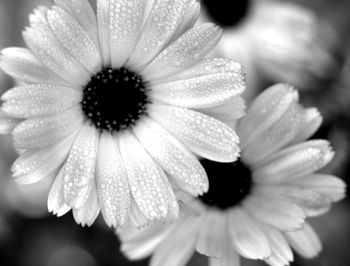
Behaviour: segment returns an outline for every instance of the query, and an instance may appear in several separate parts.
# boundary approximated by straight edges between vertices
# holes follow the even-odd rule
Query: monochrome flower
[[[246,258],[264,260],[272,266],[288,265],[294,259],[291,247],[302,256],[311,258],[318,254],[321,249],[321,243],[315,232],[305,220],[308,217],[318,216],[328,211],[332,203],[343,199],[345,192],[345,183],[336,177],[316,172],[330,161],[334,154],[326,140],[307,140],[319,127],[322,119],[315,108],[303,108],[298,102],[298,93],[287,85],[277,85],[268,89],[255,99],[247,110],[247,115],[239,120],[236,127],[241,143],[242,156],[238,161],[231,163],[221,163],[205,159],[201,161],[208,175],[210,186],[208,192],[196,198],[183,192],[178,191],[178,198],[182,203],[180,210],[180,218],[172,224],[156,223],[143,230],[137,230],[129,224],[117,232],[120,236],[122,243],[121,249],[131,259],[138,259],[152,254],[150,266],[167,265],[185,265],[195,251],[210,257],[209,265],[231,266],[239,264],[239,255]]]
[[[199,3],[194,0],[97,0],[97,15],[87,0],[55,0],[52,8],[40,7],[30,16],[30,26],[22,33],[29,49],[19,48],[8,48],[1,51],[0,68],[16,79],[20,85],[6,92],[2,97],[3,102],[0,124],[2,133],[12,133],[15,145],[21,156],[12,164],[13,176],[18,183],[27,184],[39,181],[43,178],[56,177],[48,197],[48,209],[59,216],[72,209],[75,220],[83,225],[91,225],[100,211],[108,225],[118,227],[130,218],[139,226],[161,219],[172,219],[178,216],[178,206],[171,184],[175,184],[185,191],[195,196],[200,195],[209,188],[206,174],[195,154],[212,160],[224,162],[235,161],[239,152],[237,136],[231,128],[208,115],[213,107],[224,104],[230,100],[242,101],[240,95],[245,87],[241,66],[228,59],[204,59],[221,37],[221,29],[210,23],[194,26],[199,14]],[[234,109],[238,118],[244,113],[244,103]]]

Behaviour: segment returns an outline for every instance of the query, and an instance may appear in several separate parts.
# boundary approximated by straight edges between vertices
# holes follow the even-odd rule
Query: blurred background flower
[[[301,89],[301,102],[306,106],[316,106],[324,118],[324,124],[314,138],[329,138],[337,155],[325,171],[344,178],[349,185],[350,161],[349,153],[350,137],[349,109],[350,103],[350,19],[348,15],[350,0],[251,0],[252,6],[265,6],[256,13],[256,21],[253,21],[249,34],[256,34],[233,48],[237,56],[231,56],[245,66],[248,72],[248,100],[275,81],[287,81]],[[128,262],[126,258],[118,252],[120,245],[112,232],[100,218],[92,228],[82,228],[76,224],[71,216],[57,218],[47,212],[46,201],[49,186],[45,181],[22,189],[11,180],[10,166],[17,156],[13,149],[10,137],[0,136],[0,265],[18,266],[103,265],[147,265],[147,260],[139,262]],[[350,240],[350,200],[346,199],[332,208],[326,215],[312,219],[310,223],[319,235],[324,245],[323,252],[316,259],[306,260],[297,256],[293,266],[329,266],[346,265],[350,260],[347,244]],[[37,5],[51,5],[51,0],[0,0],[0,49],[10,46],[24,46],[22,39],[21,32],[28,23],[28,15]],[[246,52],[254,50],[251,46],[271,24],[273,19],[279,18],[267,10],[284,10],[284,18],[303,16],[316,30],[309,44],[317,49],[313,50],[308,46],[302,47],[302,42],[295,41],[291,35],[295,36],[295,29],[288,24],[275,25],[275,34],[279,36],[277,44],[285,45],[295,53],[286,55],[283,50],[275,49],[269,45],[276,45],[276,40],[265,39],[259,45],[260,53],[253,51],[254,56]],[[219,18],[224,18],[226,13],[231,18],[243,1],[227,1],[211,0],[212,4],[203,0],[203,12],[214,21]],[[1,94],[13,86],[13,82],[0,71]],[[197,254],[191,259],[190,266],[206,265],[206,259]],[[223,22],[217,21],[225,30],[224,37],[234,35],[236,30]],[[243,265],[264,265],[264,263],[243,260]],[[233,2],[237,9],[231,10],[224,6],[225,2]],[[299,58],[311,64],[305,66],[298,61],[292,65],[290,61]],[[311,51],[307,56],[308,60],[299,56]],[[321,61],[315,54],[323,56]],[[218,10],[215,15],[212,10]],[[271,69],[266,69],[275,64]]]

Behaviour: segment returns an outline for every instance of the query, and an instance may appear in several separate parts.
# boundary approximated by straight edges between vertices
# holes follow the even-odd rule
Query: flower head
[[[291,247],[303,256],[312,258],[321,250],[321,244],[315,232],[305,221],[306,217],[318,216],[329,210],[332,202],[338,201],[344,197],[345,184],[338,177],[315,173],[332,159],[333,152],[326,140],[307,140],[318,128],[322,119],[315,108],[304,109],[298,102],[297,92],[285,85],[277,85],[268,89],[255,99],[247,111],[247,115],[238,121],[236,128],[241,140],[242,157],[238,161],[231,163],[221,163],[203,159],[202,163],[208,174],[210,185],[209,191],[196,198],[182,192],[178,196],[183,203],[180,219],[172,224],[155,224],[144,230],[137,230],[132,226],[128,226],[119,231],[122,242],[122,249],[132,260],[152,254],[151,266],[166,265],[171,261],[173,265],[185,265],[195,250],[210,257],[210,265],[239,265],[239,256],[252,259],[261,259],[274,266],[288,265],[293,259]]]
[[[101,210],[107,224],[111,226],[120,226],[130,217],[139,227],[150,221],[177,217],[178,206],[171,184],[175,184],[185,191],[195,196],[208,190],[208,182],[206,173],[193,153],[217,161],[235,161],[238,153],[238,137],[227,125],[207,115],[213,107],[239,98],[245,86],[241,66],[231,60],[219,59],[204,59],[220,38],[221,30],[210,23],[194,26],[199,13],[199,3],[194,0],[97,0],[97,16],[87,0],[56,0],[52,8],[40,7],[30,16],[30,26],[22,33],[29,49],[17,48],[6,48],[1,53],[0,68],[22,84],[3,94],[1,132],[12,132],[15,146],[22,153],[12,166],[15,180],[23,184],[36,182],[42,178],[55,177],[48,199],[48,207],[54,214],[62,215],[72,209],[76,222],[91,225]],[[237,117],[241,116],[245,108],[242,104],[236,111]]]

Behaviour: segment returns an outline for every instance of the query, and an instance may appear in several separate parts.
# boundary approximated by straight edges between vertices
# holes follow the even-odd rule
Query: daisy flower
[[[327,164],[333,158],[333,153],[327,140],[307,140],[318,128],[322,119],[315,108],[304,109],[298,102],[298,93],[287,85],[277,85],[268,89],[255,99],[247,111],[247,115],[238,121],[236,129],[240,137],[242,157],[234,163],[222,163],[204,159],[201,162],[207,172],[210,184],[208,192],[197,198],[181,192],[178,197],[184,204],[179,220],[171,224],[156,223],[144,230],[137,230],[130,224],[118,231],[122,242],[121,250],[131,259],[137,259],[153,254],[150,265],[185,265],[195,251],[210,257],[209,265],[231,266],[240,265],[239,256],[251,259],[261,259],[274,266],[288,265],[293,259],[292,248],[304,257],[313,258],[321,249],[321,244],[314,230],[305,222],[305,218],[320,215],[329,210],[332,202],[338,201],[344,197],[345,184],[339,178],[315,172]]]
[[[332,47],[327,46],[322,43],[322,39],[326,39],[330,32],[333,40],[337,39],[333,30],[324,34],[319,32],[319,19],[313,11],[300,5],[277,0],[242,0],[234,4],[234,8],[225,6],[224,0],[219,6],[216,1],[208,0],[202,0],[206,6],[206,13],[216,21],[224,27],[223,37],[214,52],[218,55],[236,59],[246,67],[249,74],[248,82],[252,82],[255,76],[251,74],[255,72],[274,81],[290,83],[301,88],[314,88],[318,81],[330,78],[334,75],[338,65]]]
[[[48,199],[48,209],[59,216],[72,209],[75,220],[83,225],[91,225],[100,211],[109,226],[121,226],[129,217],[141,226],[150,221],[175,218],[178,214],[178,205],[170,183],[175,184],[192,195],[200,195],[209,188],[206,173],[194,154],[213,160],[225,162],[235,161],[238,153],[238,138],[234,131],[223,123],[209,116],[212,108],[233,99],[240,101],[240,95],[245,87],[241,66],[229,59],[204,59],[221,37],[221,29],[210,23],[194,26],[199,14],[199,3],[194,0],[97,0],[97,15],[86,0],[55,0],[52,8],[38,7],[30,17],[30,26],[22,33],[29,49],[19,48],[8,48],[1,51],[1,69],[16,79],[21,85],[6,92],[2,97],[1,132],[12,132],[15,146],[21,154],[12,167],[14,179],[21,184],[35,183],[43,178],[55,177]],[[244,112],[243,108],[234,108],[238,117]]]

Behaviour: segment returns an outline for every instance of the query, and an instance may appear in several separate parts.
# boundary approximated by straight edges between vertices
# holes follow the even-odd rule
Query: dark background
[[[0,266],[64,266],[127,265],[147,265],[146,261],[135,263],[128,262],[118,251],[118,240],[100,218],[91,228],[82,228],[75,223],[70,213],[61,218],[57,218],[47,212],[46,205],[47,192],[51,181],[46,179],[37,184],[28,186],[17,186],[11,178],[10,166],[17,156],[12,146],[10,137],[0,136]],[[335,53],[339,62],[339,68],[332,79],[322,81],[316,88],[301,89],[301,100],[307,106],[317,106],[325,118],[325,122],[316,137],[326,138],[331,141],[337,154],[334,161],[324,170],[339,176],[349,183],[349,143],[350,129],[349,124],[350,104],[350,49],[349,42],[350,32],[349,1],[319,0],[301,0],[292,2],[306,5],[317,13],[321,25],[324,23],[332,26],[336,34],[340,36]],[[296,257],[296,262],[292,265],[327,266],[344,266],[349,264],[350,258],[348,244],[350,240],[350,212],[349,199],[335,205],[331,211],[325,215],[310,221],[322,239],[325,248],[319,257],[313,260],[306,260]],[[11,46],[24,46],[21,36],[21,32],[28,23],[28,16],[32,9],[40,4],[51,5],[50,0],[0,0],[0,48]],[[205,1],[213,20],[230,30],[244,12],[246,3],[242,1]],[[13,82],[1,72],[0,75],[1,93],[13,86]],[[205,265],[205,259],[198,255],[193,258],[190,265]],[[275,81],[267,77],[258,84],[258,91]],[[243,265],[264,265],[264,262],[243,261]],[[238,6],[231,10],[229,4]]]

